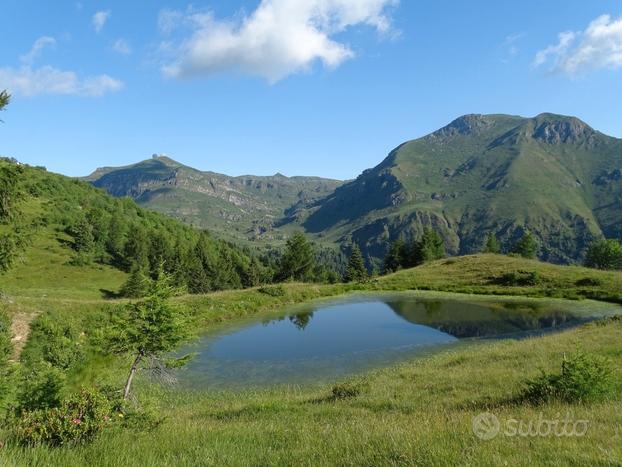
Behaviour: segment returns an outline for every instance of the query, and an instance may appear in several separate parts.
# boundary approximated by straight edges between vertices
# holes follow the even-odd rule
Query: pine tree
[[[538,252],[539,246],[537,241],[533,235],[529,232],[526,232],[518,241],[514,246],[511,251],[514,254],[526,258],[531,259],[536,258]]]
[[[406,266],[405,265],[406,259],[406,246],[404,242],[401,237],[400,237],[390,245],[389,249],[385,257],[383,267],[385,275],[397,271]]]
[[[149,246],[147,233],[144,228],[134,225],[129,232],[128,239],[124,246],[123,254],[125,270],[130,271],[133,266],[137,265],[144,270],[149,269]]]
[[[112,259],[113,263],[118,266],[122,265],[121,259],[123,256],[123,252],[127,227],[121,213],[117,210],[111,216],[108,227],[108,236],[106,240],[106,250]]]
[[[360,249],[356,243],[352,243],[351,252],[346,271],[344,278],[344,282],[352,282],[356,281],[358,282],[366,280],[368,277],[368,272],[365,266],[365,262]]]
[[[483,251],[484,253],[499,254],[501,253],[501,246],[497,238],[493,233],[489,233],[487,237],[486,244]]]
[[[90,223],[85,218],[81,218],[70,228],[69,232],[73,238],[73,247],[76,253],[70,263],[77,266],[87,265],[92,262],[95,252],[95,239],[93,233],[93,229]]]
[[[84,218],[78,221],[71,229],[71,234],[74,240],[74,249],[79,253],[90,253],[94,250],[95,244],[92,225]]]
[[[245,270],[243,280],[244,286],[249,287],[255,287],[265,283],[265,269],[259,260],[253,255],[248,265]]]
[[[134,266],[130,275],[120,290],[120,295],[127,298],[143,298],[148,294],[151,286],[151,280],[138,265]]]
[[[305,281],[310,280],[315,263],[313,248],[302,233],[297,232],[286,242],[286,249],[281,259],[277,280],[281,281],[290,280]]]
[[[180,319],[183,315],[173,308],[169,302],[173,290],[170,284],[170,278],[160,270],[158,277],[152,285],[149,296],[145,299],[136,303],[130,303],[119,308],[111,316],[111,326],[107,334],[107,347],[114,353],[133,356],[133,360],[124,389],[124,399],[128,399],[134,377],[143,362],[147,359],[160,359],[177,346],[186,336],[185,323]]]
[[[415,242],[414,243],[411,255],[411,261],[415,266],[423,264],[427,262],[444,258],[446,254],[443,238],[438,233],[432,229],[426,228],[420,240]]]

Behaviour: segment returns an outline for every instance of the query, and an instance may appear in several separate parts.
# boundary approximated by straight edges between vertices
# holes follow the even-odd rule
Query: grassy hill
[[[11,464],[80,465],[138,464],[143,465],[249,464],[288,465],[397,465],[499,464],[523,465],[564,463],[614,465],[622,460],[619,426],[622,422],[622,355],[619,344],[622,340],[622,321],[610,320],[547,336],[515,341],[487,342],[365,374],[348,383],[363,388],[357,396],[333,400],[331,384],[238,392],[187,391],[155,385],[147,378],[139,378],[136,390],[140,401],[156,412],[161,421],[150,427],[125,428],[114,425],[93,443],[78,446],[23,448],[6,445],[2,457]],[[256,313],[269,313],[294,303],[358,291],[431,289],[466,293],[579,298],[600,297],[622,303],[622,273],[558,266],[506,256],[478,255],[439,261],[360,284],[315,285],[286,283],[279,294],[267,294],[258,289],[219,292],[207,295],[178,297],[175,304],[190,315],[197,333],[225,320],[233,320]],[[59,336],[44,332],[53,323],[62,324],[69,335],[82,336],[70,349],[78,355],[88,355],[88,337],[112,301],[98,298],[96,284],[98,276],[108,285],[118,279],[99,276],[100,271],[87,269],[83,273],[93,292],[85,295],[79,281],[69,281],[58,297],[44,274],[25,283],[16,279],[20,268],[1,279],[0,288],[8,292],[3,301],[14,316],[25,309],[40,310],[33,324],[35,330],[24,350],[23,359],[37,358]],[[604,401],[583,405],[552,403],[537,407],[512,402],[526,379],[559,367],[563,356],[580,348],[613,360],[619,391]],[[492,412],[502,421],[514,419],[530,422],[541,417],[555,419],[570,412],[573,418],[589,420],[590,428],[584,438],[530,437],[500,437],[484,442],[473,435],[472,419],[483,412]],[[66,371],[69,388],[95,382],[117,386],[124,380],[127,363],[123,360],[79,360]],[[536,273],[538,280],[530,284],[500,285],[499,280],[515,273],[518,278],[527,273]],[[40,254],[30,249],[26,258],[35,258]]]
[[[398,146],[379,166],[365,172],[355,180],[340,187],[333,194],[296,215],[308,231],[338,242],[353,237],[371,257],[383,257],[387,242],[401,235],[407,239],[418,236],[425,226],[432,226],[443,234],[448,250],[453,254],[468,254],[481,250],[487,233],[495,233],[507,249],[526,230],[533,231],[542,245],[541,258],[554,262],[565,263],[580,260],[589,241],[603,235],[614,238],[622,237],[620,209],[622,205],[622,140],[603,135],[576,118],[550,114],[543,114],[533,118],[498,115],[467,115],[456,120],[444,128],[427,136]]]
[[[200,231],[163,215],[140,207],[129,198],[117,199],[85,182],[50,173],[41,168],[25,166],[12,161],[0,160],[0,179],[15,178],[13,171],[19,171],[18,182],[11,203],[11,216],[0,220],[1,245],[15,245],[2,256],[2,263],[16,268],[12,273],[0,279],[9,281],[5,286],[11,289],[11,284],[38,283],[61,294],[66,284],[76,281],[86,295],[94,293],[89,283],[91,272],[97,277],[122,278],[128,273],[138,270],[145,275],[154,277],[160,267],[173,276],[176,284],[194,293],[229,288],[247,287],[260,282],[272,273],[251,251],[214,237],[208,231]],[[107,288],[104,280],[99,285],[98,295],[118,292],[117,279],[111,279],[110,284],[115,288]]]

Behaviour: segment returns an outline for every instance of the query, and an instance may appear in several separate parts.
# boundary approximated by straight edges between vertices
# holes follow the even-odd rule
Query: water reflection
[[[350,374],[385,365],[457,344],[462,339],[519,337],[575,325],[593,318],[593,309],[574,302],[462,300],[424,299],[411,295],[399,295],[362,299],[346,299],[326,305],[318,305],[284,314],[276,318],[244,324],[240,327],[207,336],[182,351],[199,354],[180,375],[180,380],[197,387],[244,387],[291,383],[298,384],[312,381],[333,380]]]
[[[311,321],[313,317],[314,313],[312,312],[303,312],[305,313],[300,313],[290,316],[289,315],[289,319],[296,328],[302,331],[304,331]]]
[[[586,319],[569,311],[547,308],[544,304],[533,302],[525,302],[487,303],[483,304],[452,301],[428,300],[406,300],[391,300],[386,302],[396,314],[410,323],[428,326],[446,333],[458,338],[495,337],[511,334],[549,330],[576,324]]]

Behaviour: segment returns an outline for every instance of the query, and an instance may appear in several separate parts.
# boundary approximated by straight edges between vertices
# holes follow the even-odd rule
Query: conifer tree
[[[123,254],[126,271],[131,271],[132,266],[137,265],[144,270],[149,269],[149,246],[147,234],[144,228],[134,225],[130,230],[127,241],[124,246]]]
[[[121,288],[120,295],[127,298],[143,298],[149,293],[151,285],[151,281],[147,274],[137,265],[135,265],[127,280]]]
[[[112,259],[113,263],[118,266],[121,266],[121,259],[123,256],[123,251],[125,243],[125,238],[127,226],[120,212],[115,211],[110,218],[108,229],[108,236],[106,240],[106,250]]]
[[[486,253],[497,254],[501,253],[501,246],[497,238],[493,233],[489,233],[487,237],[486,243],[483,252]]]
[[[385,275],[397,271],[406,266],[405,265],[406,259],[406,247],[404,242],[402,238],[400,237],[390,245],[389,249],[385,257],[383,267]]]
[[[71,234],[74,239],[74,249],[79,253],[89,253],[93,251],[95,244],[92,225],[84,218],[78,221],[71,229]]]
[[[286,249],[281,259],[277,280],[283,281],[288,280],[306,281],[310,279],[314,268],[315,262],[313,248],[302,233],[297,232],[286,242]]]
[[[128,399],[134,378],[144,362],[149,359],[161,359],[178,345],[186,336],[185,324],[182,318],[182,314],[171,305],[169,300],[174,291],[170,284],[170,278],[160,268],[157,279],[153,283],[148,297],[138,302],[125,305],[117,309],[111,316],[111,326],[107,335],[107,347],[114,353],[132,356],[133,360],[123,391],[125,400]]]
[[[434,230],[426,227],[420,240],[414,242],[411,261],[415,266],[423,264],[427,262],[444,258],[446,254],[443,238]]]
[[[360,249],[356,243],[352,243],[351,252],[346,271],[344,278],[345,282],[363,281],[368,278],[368,272],[365,266],[365,262]]]
[[[536,258],[538,252],[539,246],[537,241],[534,236],[530,232],[526,232],[518,241],[514,246],[511,251],[512,253],[525,258],[532,259]]]

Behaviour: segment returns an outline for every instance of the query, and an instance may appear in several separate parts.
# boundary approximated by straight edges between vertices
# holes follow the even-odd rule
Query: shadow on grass
[[[102,298],[109,300],[119,299],[123,297],[121,295],[120,293],[105,289],[99,289],[100,293],[102,294]]]

